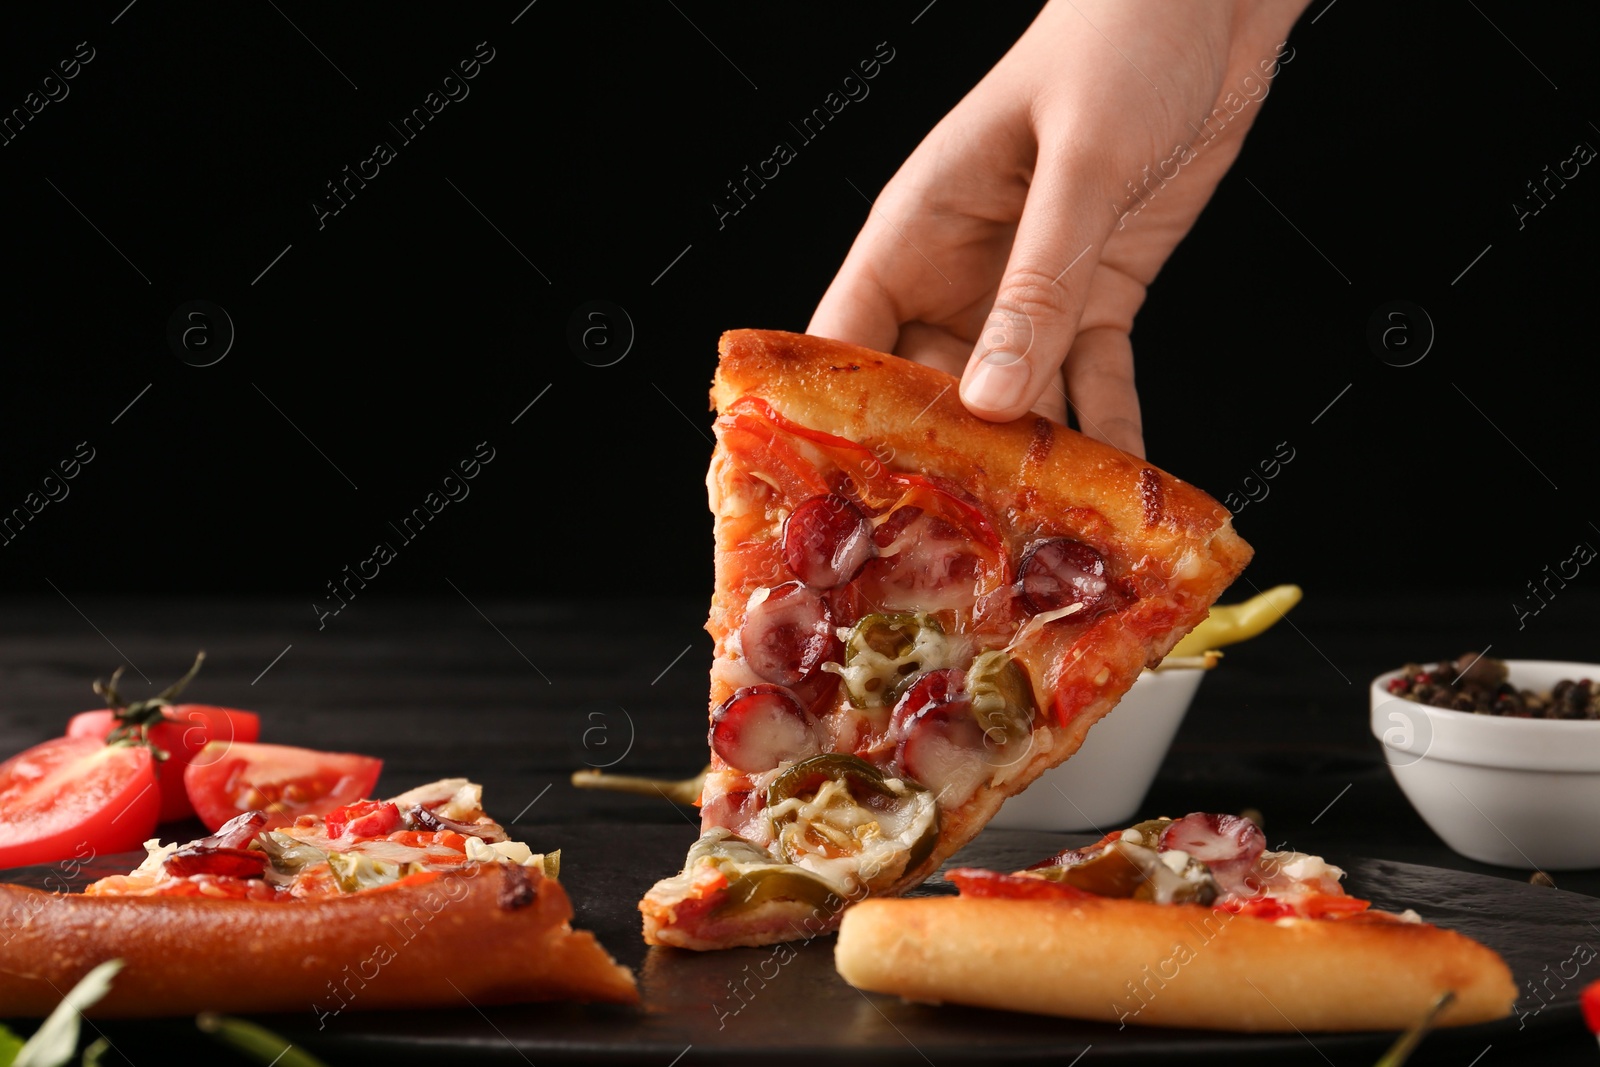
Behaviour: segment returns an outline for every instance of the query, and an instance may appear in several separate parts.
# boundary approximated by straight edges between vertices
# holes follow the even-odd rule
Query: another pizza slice
[[[0,884],[0,909],[8,916],[0,946],[0,1001],[15,1016],[45,1015],[88,970],[112,957],[126,964],[111,992],[91,1010],[105,1016],[191,1015],[200,1011],[299,1011],[310,1005],[322,1022],[345,1011],[557,1000],[636,1002],[639,995],[631,971],[612,960],[591,933],[571,928],[572,906],[557,877],[558,855],[534,853],[482,812],[480,787],[464,779],[444,779],[385,801],[366,800],[273,829],[266,811],[243,812],[206,838],[180,845],[147,842],[147,860],[129,874],[104,877],[79,894],[54,894]]]
[[[1077,750],[1090,726],[1112,708],[1145,666],[1153,666],[1198,622],[1251,557],[1225,510],[1207,495],[1149,464],[1039,416],[996,425],[969,415],[958,399],[955,379],[934,369],[843,343],[787,333],[740,331],[724,336],[712,396],[718,415],[708,486],[716,533],[716,585],[708,626],[716,642],[710,694],[712,766],[701,797],[703,833],[679,875],[659,882],[641,902],[646,941],[696,949],[773,943],[832,929],[845,903],[914,886],[983,827],[1006,799]]]
[[[1452,995],[1435,1022],[1448,1027],[1508,1016],[1518,993],[1508,967],[1494,951],[1456,932],[1425,923],[1412,911],[1388,914],[1344,893],[1343,871],[1310,854],[1269,850],[1258,826],[1237,816],[1196,813],[1178,819],[1153,819],[1014,873],[962,868],[946,873],[961,895],[867,903],[845,915],[835,950],[838,972],[856,987],[932,1003],[947,1002],[1129,1024],[1248,1031],[1405,1029],[1418,1021],[1446,991]]]

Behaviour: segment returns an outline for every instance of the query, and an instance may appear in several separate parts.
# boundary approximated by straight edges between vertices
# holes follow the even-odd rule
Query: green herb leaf
[[[100,964],[87,973],[68,993],[35,1033],[16,1054],[11,1067],[60,1067],[71,1059],[77,1048],[81,1012],[102,999],[110,989],[112,977],[125,965],[121,959],[112,959]]]
[[[11,1067],[17,1055],[24,1046],[24,1041],[4,1026],[0,1024],[0,1067]]]

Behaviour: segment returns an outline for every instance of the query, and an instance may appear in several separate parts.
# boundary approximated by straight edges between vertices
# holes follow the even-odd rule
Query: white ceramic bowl
[[[1511,718],[1437,708],[1395,697],[1385,687],[1401,670],[1381,674],[1370,686],[1371,725],[1398,784],[1426,823],[1456,852],[1480,862],[1525,869],[1566,870],[1600,866],[1600,721]],[[1561,679],[1600,679],[1600,665],[1550,661],[1508,660],[1510,684],[1546,693]]]
[[[1091,727],[1079,751],[1062,764],[1047,771],[1021,793],[1008,799],[989,825],[1005,828],[1062,831],[1117,829],[1138,812],[1206,670],[1185,668],[1143,672],[1114,709]]]

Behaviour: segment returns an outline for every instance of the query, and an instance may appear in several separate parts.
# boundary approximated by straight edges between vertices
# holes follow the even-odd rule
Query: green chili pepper
[[[863,708],[892,707],[912,676],[929,665],[914,659],[895,665],[893,676],[885,678],[881,670],[873,670],[861,677],[863,672],[850,669],[864,665],[874,667],[900,660],[911,652],[925,628],[935,634],[944,632],[930,615],[910,613],[876,613],[865,616],[857,622],[846,639],[843,678],[851,703]]]
[[[204,1032],[248,1055],[263,1065],[271,1064],[277,1067],[325,1067],[324,1062],[265,1028],[246,1020],[205,1012],[196,1017],[196,1026]]]
[[[832,913],[844,905],[844,901],[834,889],[820,879],[793,865],[763,867],[741,873],[730,879],[728,887],[728,899],[718,910],[719,914],[733,914],[752,909],[771,900],[789,899]]]
[[[793,797],[814,795],[824,782],[831,780],[843,780],[852,795],[858,802],[871,804],[867,798],[876,797],[891,801],[899,798],[888,786],[883,772],[865,760],[852,754],[833,752],[810,757],[787,768],[768,787],[767,806],[771,807]]]
[[[857,756],[844,753],[825,753],[802,761],[785,770],[769,785],[767,803],[769,810],[793,798],[813,799],[828,781],[843,783],[850,802],[874,814],[885,839],[895,843],[888,857],[876,854],[871,871],[860,872],[869,886],[878,887],[892,883],[925,860],[937,843],[939,823],[936,804],[921,785],[902,777],[892,786],[881,770]],[[798,813],[788,812],[773,821],[778,854],[791,864],[809,853],[821,838],[831,838],[838,852],[848,852],[849,832],[820,821],[801,825]],[[895,835],[908,833],[920,820],[923,825],[909,841]],[[931,808],[928,818],[919,820],[919,813]],[[893,859],[903,852],[903,861]]]
[[[1164,887],[1169,895],[1166,903],[1210,904],[1218,894],[1215,883],[1206,870],[1204,877],[1188,878],[1166,867],[1155,848],[1115,841],[1087,859],[1071,866],[1039,870],[1038,875],[1105,897],[1155,901],[1158,887]],[[1204,865],[1190,858],[1189,868],[1198,867],[1204,872]],[[1151,820],[1155,823],[1171,820]]]
[[[983,730],[988,743],[996,747],[1030,737],[1037,708],[1031,683],[1022,667],[1004,651],[990,651],[978,655],[967,672],[966,684],[974,716]]]

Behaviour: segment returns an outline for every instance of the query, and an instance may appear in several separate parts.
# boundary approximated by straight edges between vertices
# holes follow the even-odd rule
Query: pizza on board
[[[43,1016],[94,966],[116,957],[126,965],[92,1015],[125,1017],[223,1012],[303,1011],[308,1005],[324,1020],[343,1011],[551,1000],[638,1001],[633,975],[611,959],[590,933],[571,928],[572,906],[557,877],[558,855],[535,854],[482,812],[480,787],[463,779],[444,779],[385,801],[367,800],[270,830],[266,811],[244,812],[208,837],[180,846],[149,841],[146,861],[129,874],[104,877],[79,894],[54,894],[0,884],[0,914],[6,916],[0,944],[0,1002],[11,1016]]]
[[[1144,667],[1156,665],[1242,570],[1251,554],[1224,509],[1206,494],[1141,460],[1038,416],[995,425],[965,411],[949,374],[837,341],[784,333],[738,330],[724,336],[712,394],[717,442],[707,479],[716,537],[716,584],[708,626],[716,644],[711,679],[710,770],[701,796],[702,833],[680,874],[660,881],[641,902],[646,941],[700,950],[809,937],[834,926],[845,904],[869,895],[894,895],[920,882],[983,827],[1005,799],[1075,752],[1092,724],[1111,709]]]
[[[1015,873],[960,868],[946,874],[961,896],[865,902],[844,915],[834,958],[841,976],[859,988],[931,1003],[947,1002],[1129,1024],[1250,1031],[1405,1029],[1417,1023],[1446,990],[1454,996],[1435,1021],[1442,1026],[1468,1024],[1507,1016],[1518,994],[1509,970],[1497,953],[1461,934],[1424,923],[1415,913],[1389,914],[1343,892],[1340,869],[1306,853],[1269,851],[1257,825],[1235,816],[1194,813],[1179,819],[1153,819]]]

